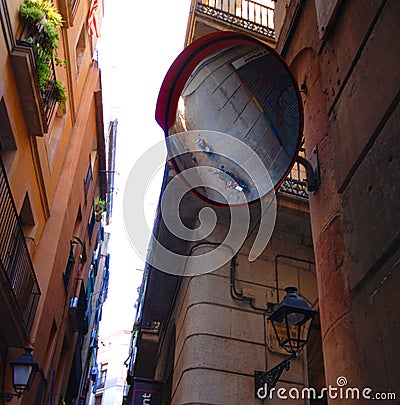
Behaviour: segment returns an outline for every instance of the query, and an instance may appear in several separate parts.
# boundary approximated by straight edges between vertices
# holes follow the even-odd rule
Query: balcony
[[[0,159],[0,280],[0,318],[5,332],[4,336],[7,344],[14,346],[22,346],[29,340],[29,336],[39,300],[40,291],[23,232],[19,217],[14,202],[2,160]]]
[[[42,136],[47,132],[58,103],[61,105],[65,104],[66,99],[63,86],[56,78],[56,72],[55,65],[61,65],[64,63],[56,57],[56,45],[49,43],[49,37],[46,33],[43,27],[38,24],[29,23],[25,23],[11,52],[11,59],[23,110],[25,121],[30,134],[38,136]]]
[[[306,178],[306,173],[304,168],[296,161],[291,171],[279,188],[278,192],[289,194],[301,198],[308,199],[307,183]]]
[[[160,322],[152,321],[146,321],[148,322],[143,322],[143,323],[140,329],[141,337],[142,341],[147,341],[151,342],[158,343],[159,339],[160,326]]]
[[[105,387],[107,376],[107,370],[100,370],[100,372],[99,376],[96,381],[96,390],[104,389]]]
[[[240,0],[196,0],[195,7],[195,11],[201,15],[212,17],[214,19],[237,28],[252,32],[254,34],[258,34],[273,40],[275,39],[274,20],[274,8],[266,5],[262,1]]]
[[[85,289],[83,281],[81,278],[75,278],[75,292],[73,297],[71,298],[69,308],[69,316],[71,323],[73,331],[85,336],[88,332],[87,302],[87,298]]]

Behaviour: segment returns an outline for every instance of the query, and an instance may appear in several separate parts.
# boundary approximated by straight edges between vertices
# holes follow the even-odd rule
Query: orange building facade
[[[55,25],[55,31],[51,31],[51,12],[46,9],[45,18],[38,22],[22,16],[20,10],[22,3],[3,0],[1,4],[0,73],[0,149],[1,161],[0,278],[0,392],[13,392],[10,363],[28,346],[33,348],[33,355],[39,369],[32,386],[20,399],[14,398],[12,403],[39,404],[77,403],[82,363],[80,355],[88,324],[86,309],[88,278],[92,263],[92,255],[101,239],[102,222],[110,201],[109,177],[103,119],[101,79],[95,56],[96,34],[93,24],[100,24],[103,11],[102,3],[85,1],[55,1],[53,11],[62,16],[62,26]],[[56,53],[46,54],[51,36],[56,36]],[[30,9],[47,2],[27,1],[23,4]]]

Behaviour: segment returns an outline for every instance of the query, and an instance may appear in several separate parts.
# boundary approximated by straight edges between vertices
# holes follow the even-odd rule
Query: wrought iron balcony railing
[[[275,39],[274,20],[274,8],[267,6],[260,1],[242,0],[196,0],[195,10],[200,13],[247,30],[263,35],[271,39]]]
[[[4,272],[9,283],[10,288],[26,330],[29,335],[35,315],[40,295],[40,291],[39,287],[26,243],[20,220],[14,202],[2,160],[0,159],[0,271]]]
[[[153,333],[158,334],[160,331],[160,326],[161,326],[160,322],[154,321],[146,321],[148,322],[143,322],[143,324],[141,326],[141,331],[143,331],[147,333]]]
[[[306,173],[304,168],[297,162],[296,162],[291,171],[281,185],[278,191],[281,192],[293,195],[304,198],[308,198],[307,184],[306,179]]]

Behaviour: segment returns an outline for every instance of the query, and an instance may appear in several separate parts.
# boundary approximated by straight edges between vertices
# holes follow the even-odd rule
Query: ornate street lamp
[[[297,288],[293,286],[289,286],[285,290],[287,294],[274,312],[267,318],[271,322],[280,347],[287,351],[291,356],[286,359],[270,370],[266,372],[255,371],[255,391],[258,398],[266,398],[273,387],[275,387],[278,380],[284,370],[289,370],[291,361],[297,358],[299,351],[307,344],[309,337],[312,323],[317,311],[312,310],[306,301],[297,295]]]
[[[297,295],[297,288],[293,286],[288,286],[285,290],[287,294],[277,308],[268,318],[271,322],[273,326],[275,334],[279,342],[279,346],[286,350],[294,358],[296,358],[299,351],[307,344],[314,316],[317,314],[317,311],[312,310],[306,301]],[[284,330],[282,332],[282,326]]]
[[[13,385],[15,393],[0,392],[0,399],[6,402],[10,402],[15,395],[19,399],[25,392],[29,390],[33,381],[35,375],[38,369],[38,365],[35,361],[32,354],[33,349],[29,348],[25,348],[25,353],[19,356],[15,361],[10,363],[13,371]]]

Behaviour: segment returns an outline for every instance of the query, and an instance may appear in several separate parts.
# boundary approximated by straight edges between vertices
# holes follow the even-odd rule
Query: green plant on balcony
[[[100,213],[99,214],[103,213],[106,209],[106,201],[100,199],[95,202],[95,209],[96,213]]]
[[[62,18],[53,4],[53,3],[46,0],[25,0],[23,4],[21,5],[19,14],[22,19],[32,24],[36,24],[43,20],[47,20],[53,25],[57,28],[62,27]]]
[[[133,335],[137,335],[140,331],[141,327],[140,321],[135,321],[133,325],[132,332]]]
[[[59,37],[58,30],[62,25],[63,22],[62,17],[58,12],[52,2],[44,0],[25,0],[20,7],[19,14],[21,21],[25,23],[27,27],[26,37],[23,42],[32,47],[34,54],[37,74],[39,82],[39,86],[43,94],[50,86],[52,89],[52,98],[59,103],[63,108],[67,99],[64,88],[60,81],[53,79],[52,66],[53,61],[58,66],[65,66],[65,62],[60,59],[58,53],[58,45]]]
[[[95,210],[96,220],[98,223],[102,219],[102,215],[106,210],[106,202],[107,201],[99,199],[101,200],[96,201],[95,206]]]
[[[54,80],[53,87],[53,97],[55,101],[59,103],[60,108],[65,109],[65,104],[67,100],[67,97],[65,93],[65,89],[61,82],[58,80]]]

